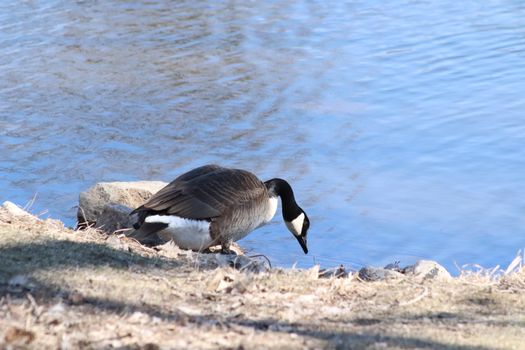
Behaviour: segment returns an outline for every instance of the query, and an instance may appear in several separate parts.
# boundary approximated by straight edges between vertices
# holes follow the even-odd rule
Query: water
[[[305,257],[279,217],[241,242],[244,246],[270,256],[276,266],[310,266],[316,262],[328,267],[341,263],[354,267],[369,264],[378,266],[400,259],[402,264],[421,258],[436,259],[453,270],[454,264],[477,263],[487,266],[508,264],[518,250],[525,247],[525,123],[525,5],[518,1],[375,2],[307,1],[276,2],[258,1],[123,1],[7,0],[0,3],[0,200],[10,200],[23,205],[37,195],[31,211],[64,220],[69,226],[74,224],[78,192],[99,181],[170,180],[184,171],[207,162],[249,169],[264,179],[277,176],[289,179],[312,222],[309,241],[311,253]]]

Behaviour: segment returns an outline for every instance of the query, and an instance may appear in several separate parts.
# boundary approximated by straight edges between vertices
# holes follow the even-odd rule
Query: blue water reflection
[[[389,4],[372,1],[213,2],[197,1],[109,1],[10,0],[0,3],[0,183],[2,199],[24,204],[38,193],[33,212],[46,211],[73,226],[78,192],[99,181],[150,179],[169,180],[192,167],[211,162],[253,170],[264,179],[277,176],[289,179],[312,220],[309,256],[304,256],[279,219],[246,238],[242,244],[270,256],[275,264],[309,266],[316,261],[326,266],[341,263],[356,267],[365,264],[382,265],[399,259],[406,264],[420,258],[436,259],[448,267],[474,262],[487,266],[509,263],[518,249],[525,247],[524,154],[525,66],[525,4],[513,1],[480,1],[446,2],[405,1]]]

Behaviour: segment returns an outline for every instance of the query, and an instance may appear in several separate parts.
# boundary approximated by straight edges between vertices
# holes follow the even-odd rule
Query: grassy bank
[[[265,349],[270,348],[296,349],[311,348],[346,349],[516,349],[525,348],[525,271],[495,279],[479,276],[463,276],[447,281],[419,283],[409,278],[386,282],[362,282],[357,277],[320,279],[316,267],[306,271],[276,270],[257,274],[242,272],[229,268],[215,268],[200,263],[193,254],[166,252],[143,247],[129,239],[109,239],[93,230],[77,232],[62,227],[60,223],[31,220],[7,220],[0,221],[0,347],[61,348],[100,348],[125,347],[134,349],[181,348]]]

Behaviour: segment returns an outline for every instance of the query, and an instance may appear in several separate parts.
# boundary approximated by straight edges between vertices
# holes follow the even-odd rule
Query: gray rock
[[[13,292],[31,291],[35,289],[36,285],[28,276],[24,275],[16,275],[9,279],[8,284],[8,291]]]
[[[365,268],[360,269],[358,275],[361,280],[368,281],[382,281],[398,279],[403,278],[403,274],[394,270],[381,268],[367,267],[363,267]]]
[[[327,269],[323,269],[319,270],[319,278],[347,278],[349,275],[342,263],[339,267],[335,268]]]
[[[402,268],[400,266],[400,261],[394,261],[393,263],[387,264],[384,268],[384,269],[391,270],[399,272],[402,272]]]
[[[129,214],[133,209],[129,207],[121,204],[107,203],[103,208],[102,212],[96,221],[96,227],[104,232],[108,233],[112,233],[118,230],[124,229],[131,228],[134,222]]]
[[[419,260],[415,265],[408,266],[403,269],[404,274],[413,278],[420,281],[433,280],[449,280],[452,278],[449,272],[442,266],[435,261],[425,260]]]
[[[247,271],[257,273],[267,271],[268,267],[265,262],[254,259],[244,255],[224,254],[217,253],[215,254],[201,254],[195,255],[200,263],[204,266],[215,268],[216,267],[230,267],[242,271]]]
[[[119,204],[131,208],[136,208],[142,204],[167,184],[159,181],[139,181],[137,182],[104,182],[96,184],[84,192],[80,193],[79,200],[79,206],[77,214],[79,226],[95,224],[96,225],[107,204]]]

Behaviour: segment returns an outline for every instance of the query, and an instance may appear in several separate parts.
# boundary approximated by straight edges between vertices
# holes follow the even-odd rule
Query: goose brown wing
[[[227,170],[226,168],[216,165],[212,164],[208,165],[205,165],[191,170],[181,175],[174,180],[169,184],[176,183],[184,181],[189,181],[195,178],[214,172],[218,171]]]
[[[182,175],[156,194],[141,207],[145,209],[156,211],[191,219],[209,219],[222,215],[229,209],[247,202],[260,199],[265,195],[266,188],[262,182],[254,175],[246,171],[234,169],[229,169],[216,166],[206,166],[191,171]]]

